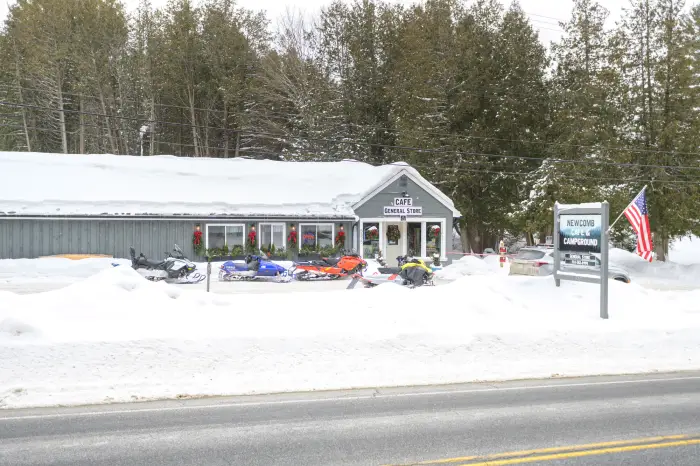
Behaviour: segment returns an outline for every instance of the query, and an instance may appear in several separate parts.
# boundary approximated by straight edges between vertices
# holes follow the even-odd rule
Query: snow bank
[[[292,215],[296,216],[353,217],[351,204],[386,180],[402,170],[427,183],[416,170],[404,163],[377,167],[354,161],[330,162],[284,162],[267,160],[195,158],[164,156],[141,157],[106,155],[74,155],[15,152],[0,152],[0,212],[25,215],[222,215]],[[453,206],[452,202],[440,192],[446,204]]]
[[[683,237],[675,241],[670,245],[669,258],[671,262],[683,265],[700,265],[700,239],[696,236],[692,236],[688,237]]]
[[[610,321],[598,319],[598,294],[595,285],[567,282],[557,289],[549,278],[510,277],[497,274],[465,276],[447,285],[410,290],[394,285],[328,292],[230,296],[205,293],[144,280],[127,266],[104,270],[86,280],[55,291],[27,296],[0,292],[0,406],[9,407],[125,401],[179,396],[240,394],[522,378],[700,368],[700,291],[662,292],[616,282],[610,284]]]
[[[680,263],[673,260],[673,253],[670,254],[672,260],[665,262],[654,261],[650,263],[633,253],[619,249],[610,249],[610,260],[612,264],[622,267],[628,271],[633,281],[643,286],[661,289],[700,289],[700,263],[692,263],[690,259],[692,255],[688,255],[688,263]]]
[[[465,256],[435,272],[436,278],[449,281],[456,280],[464,276],[477,275],[487,275],[491,274],[502,273],[507,275],[508,271],[508,263],[506,263],[502,269],[499,264],[499,257],[495,256],[487,256],[483,258],[469,255]]]

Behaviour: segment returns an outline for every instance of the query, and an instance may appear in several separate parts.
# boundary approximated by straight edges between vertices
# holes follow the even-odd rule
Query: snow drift
[[[657,291],[613,281],[610,290],[610,321],[598,319],[598,293],[594,285],[567,282],[557,289],[549,278],[509,277],[499,273],[465,276],[447,285],[409,290],[393,285],[347,291],[258,295],[215,295],[145,280],[127,266],[108,269],[63,289],[26,296],[5,292],[0,295],[0,406],[6,407],[109,402],[181,396],[218,395],[402,385],[646,371],[696,369],[700,367],[700,291]]]

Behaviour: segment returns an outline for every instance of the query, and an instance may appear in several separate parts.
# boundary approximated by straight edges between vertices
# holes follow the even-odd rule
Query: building
[[[460,215],[449,198],[407,164],[399,163],[377,167],[351,160],[339,162],[291,162],[264,160],[96,155],[73,155],[15,152],[0,152],[0,258],[31,258],[60,254],[107,254],[116,257],[128,257],[130,246],[149,257],[160,258],[177,243],[190,259],[203,260],[206,250],[226,249],[232,255],[241,254],[247,247],[272,251],[273,255],[295,258],[300,254],[342,246],[370,258],[380,251],[392,264],[398,255],[411,254],[426,258],[439,251],[442,261],[447,261],[448,245],[452,244],[452,220]],[[195,238],[201,238],[201,245],[195,249]]]

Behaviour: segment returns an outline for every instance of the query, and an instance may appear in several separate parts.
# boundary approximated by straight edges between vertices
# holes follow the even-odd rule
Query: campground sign
[[[591,253],[601,253],[601,215],[585,215],[561,214],[560,218],[559,241],[560,247],[564,250],[572,252]]]
[[[608,257],[609,241],[608,237],[609,213],[609,206],[607,202],[598,203],[578,204],[567,205],[555,203],[554,210],[554,269],[553,274],[556,286],[561,286],[561,280],[595,283],[600,285],[600,318],[608,319]]]

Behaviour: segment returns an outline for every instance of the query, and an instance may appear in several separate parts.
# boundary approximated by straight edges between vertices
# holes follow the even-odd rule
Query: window
[[[362,238],[363,250],[363,257],[372,257],[379,252],[379,223],[365,223],[363,226]]]
[[[261,223],[259,227],[260,228],[259,235],[259,247],[264,250],[269,250],[273,245],[276,250],[284,249],[286,244],[285,227],[285,223]]]
[[[334,226],[331,222],[327,224],[300,224],[300,236],[299,247],[300,249],[305,247],[315,249],[325,248],[334,246]]]
[[[426,252],[428,256],[432,256],[437,253],[437,254],[441,254],[441,241],[443,233],[441,230],[441,222],[426,222]]]
[[[207,249],[222,248],[225,246],[230,249],[236,246],[244,247],[244,238],[245,224],[228,224],[226,225],[206,225],[206,239],[205,244]]]

